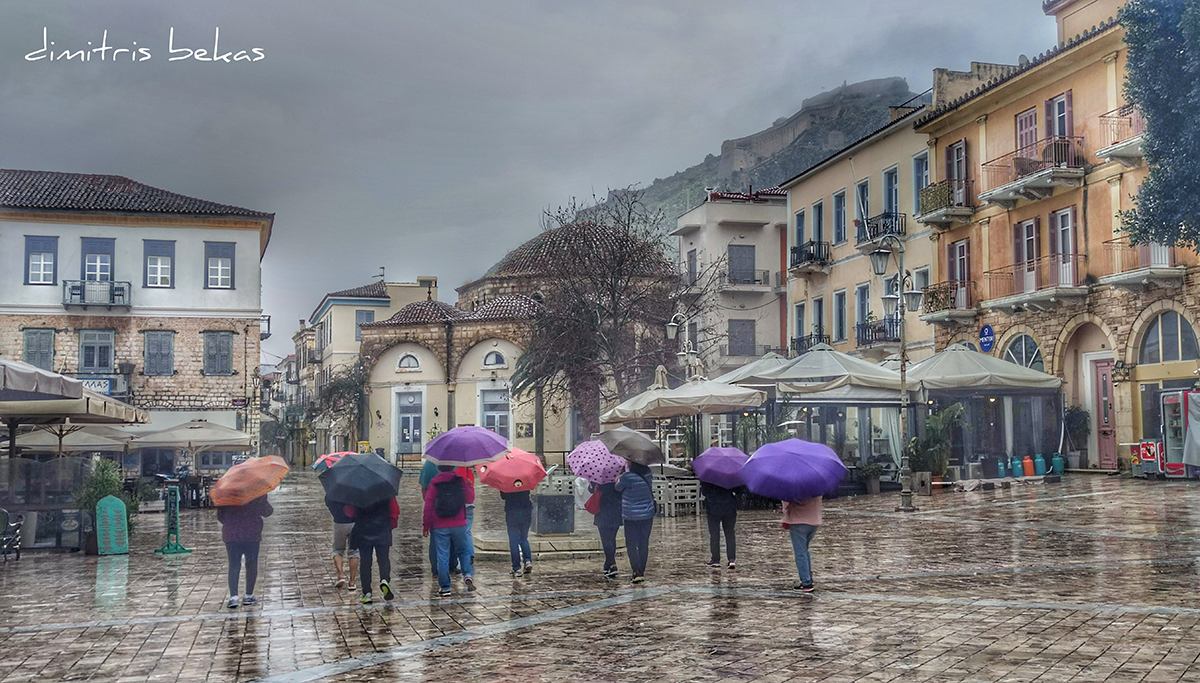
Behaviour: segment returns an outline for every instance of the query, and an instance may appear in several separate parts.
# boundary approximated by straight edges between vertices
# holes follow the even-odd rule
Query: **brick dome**
[[[372,323],[365,323],[361,327],[377,327],[393,325],[437,323],[460,319],[467,316],[468,314],[449,304],[439,301],[425,300],[406,305],[390,318],[386,320]]]
[[[500,296],[484,304],[470,314],[469,318],[473,320],[505,320],[534,318],[541,306],[532,298],[517,294],[509,294]]]

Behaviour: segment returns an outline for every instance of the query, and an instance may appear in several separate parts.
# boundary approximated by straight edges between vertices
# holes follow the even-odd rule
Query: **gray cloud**
[[[670,174],[719,151],[720,141],[754,132],[797,110],[802,99],[850,80],[900,75],[918,92],[928,87],[933,67],[965,68],[970,60],[1015,62],[1018,53],[1034,54],[1054,44],[1054,21],[1041,13],[1039,1],[880,0],[723,2],[711,0],[565,2],[554,0],[479,2],[220,0],[171,6],[158,1],[7,0],[0,13],[0,167],[120,174],[177,192],[277,213],[275,233],[264,261],[263,308],[275,318],[277,334],[264,348],[274,354],[287,354],[296,319],[307,316],[324,292],[367,282],[384,265],[391,280],[439,275],[444,298],[536,232],[541,208]],[[58,45],[81,49],[109,29],[109,44],[125,47],[135,40],[155,55],[146,63],[25,62],[24,55],[40,46],[43,25]],[[255,64],[167,63],[167,34],[173,25],[177,44],[208,48],[219,25],[223,50],[263,47],[268,58]]]

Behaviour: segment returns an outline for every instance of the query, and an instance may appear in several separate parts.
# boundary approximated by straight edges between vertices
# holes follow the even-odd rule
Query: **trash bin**
[[[558,534],[569,534],[574,532],[575,511],[574,506],[575,499],[574,495],[549,494],[531,496],[533,507],[533,518],[532,531],[537,535]]]
[[[982,478],[987,479],[994,479],[999,477],[998,463],[994,456],[986,455],[980,455],[979,464],[982,470]]]

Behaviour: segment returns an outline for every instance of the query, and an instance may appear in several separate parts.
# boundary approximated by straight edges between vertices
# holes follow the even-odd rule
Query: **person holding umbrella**
[[[429,460],[425,460],[419,478],[422,499],[423,501],[433,479],[439,472],[437,464]],[[428,555],[432,577],[437,577],[437,559],[435,543],[435,538],[430,536],[428,547]],[[475,480],[475,471],[469,467],[457,467],[455,472],[467,481],[469,485],[474,486]],[[450,572],[454,574],[460,572],[457,552],[452,548],[450,556]],[[468,532],[473,526],[474,504],[466,507]]]
[[[643,583],[647,563],[649,544],[656,508],[653,492],[653,477],[648,465],[657,463],[665,464],[665,456],[655,443],[637,431],[623,427],[600,433],[599,439],[609,451],[630,461],[628,471],[620,475],[614,486],[615,490],[621,493],[622,509],[622,520],[625,528],[626,550],[629,556],[633,583]]]
[[[789,531],[800,581],[793,588],[807,593],[814,591],[814,586],[809,549],[809,545],[822,521],[822,497],[816,496],[800,502],[784,502],[782,526]]]
[[[606,579],[615,580],[619,576],[615,558],[617,534],[622,525],[622,495],[615,487],[615,482],[628,468],[628,461],[611,453],[601,441],[587,441],[578,445],[566,458],[572,472],[589,481],[589,489],[594,500],[598,496],[598,506],[594,511],[594,524],[597,529],[605,556],[603,574]],[[593,505],[589,501],[589,512]]]
[[[267,500],[267,494],[278,486],[290,469],[281,457],[272,455],[260,458],[253,458],[233,466],[210,489],[210,497],[218,508],[218,520],[222,525],[222,539],[225,544],[229,563],[228,578],[229,592],[228,609],[237,609],[241,603],[248,606],[257,603],[254,592],[257,579],[259,551],[264,518],[273,514],[273,508]],[[246,567],[245,593],[240,602],[238,587],[243,559]]]
[[[449,572],[450,556],[452,547],[457,554],[467,591],[475,591],[471,551],[467,550],[473,544],[466,530],[466,503],[474,501],[474,487],[468,485],[465,479],[458,475],[452,465],[439,465],[439,473],[431,482],[426,495],[423,519],[423,536],[432,537],[436,545],[439,589],[439,595],[446,598],[452,595]]]
[[[333,518],[333,534],[332,557],[337,576],[334,588],[341,588],[347,585],[346,572],[343,564],[348,561],[349,584],[348,589],[353,592],[356,588],[355,580],[359,572],[359,548],[351,547],[350,538],[354,523],[354,518],[347,516],[344,504],[333,500],[326,496],[325,503]]]
[[[390,548],[392,544],[392,530],[398,526],[399,508],[396,500],[401,474],[400,470],[374,453],[353,453],[344,456],[318,476],[325,490],[327,499],[344,504],[344,515],[355,523],[350,533],[350,546],[360,552],[359,574],[363,605],[372,603],[371,574],[373,557],[379,562],[380,590],[386,600],[391,600],[395,597],[390,585]]]
[[[529,492],[548,475],[539,456],[514,448],[493,463],[477,465],[480,481],[499,490],[505,503],[506,530],[508,535],[514,578],[531,573],[533,568],[531,548],[527,537],[532,520],[532,505]]]
[[[712,447],[693,460],[691,466],[701,483],[701,491],[704,497],[710,540],[710,560],[706,565],[711,568],[720,568],[720,540],[722,528],[725,534],[728,569],[736,568],[736,548],[735,529],[737,513],[737,489],[745,484],[740,470],[748,458],[740,449]]]

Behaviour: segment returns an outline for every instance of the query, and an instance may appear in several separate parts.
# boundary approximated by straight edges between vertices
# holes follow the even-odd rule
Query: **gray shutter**
[[[217,374],[218,360],[219,334],[214,332],[206,332],[204,335],[204,375]]]
[[[173,344],[174,332],[162,332],[160,339],[160,349],[161,355],[159,363],[160,372],[164,375],[174,375],[173,362]]]
[[[37,365],[36,359],[37,347],[37,342],[34,331],[30,330],[26,330],[23,339],[23,361],[32,365]]]
[[[144,374],[151,376],[159,375],[160,340],[159,333],[154,331],[149,331],[144,334],[145,351],[144,358]]]
[[[219,365],[218,369],[219,373],[227,375],[232,374],[232,334],[227,332],[219,333]]]
[[[49,370],[53,369],[54,342],[54,330],[43,330],[36,336],[38,347],[39,367]]]

